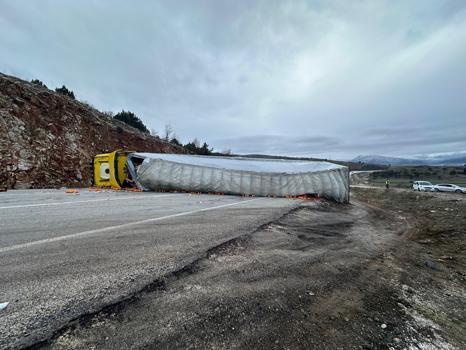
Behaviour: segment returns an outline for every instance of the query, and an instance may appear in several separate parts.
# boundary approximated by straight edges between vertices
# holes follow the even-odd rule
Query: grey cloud
[[[278,135],[256,135],[236,138],[220,139],[216,140],[217,143],[224,146],[231,145],[243,153],[255,153],[257,149],[262,148],[265,153],[274,154],[279,154],[278,152],[288,155],[311,156],[323,156],[331,159],[333,154],[342,155],[345,151],[354,154],[366,149],[366,153],[383,153],[388,151],[397,155],[402,156],[406,154],[420,154],[419,149],[425,149],[429,153],[438,153],[445,152],[451,147],[457,150],[466,149],[466,139],[463,133],[459,131],[453,134],[444,134],[437,132],[432,132],[421,134],[414,132],[397,130],[399,133],[393,132],[388,137],[385,133],[371,136],[363,135],[356,137],[350,136],[338,139],[334,137],[320,136],[299,137]],[[398,153],[397,149],[401,149],[409,153]]]
[[[27,79],[39,78],[51,87],[65,84],[74,90],[77,96],[104,110],[130,109],[139,115],[150,128],[161,129],[169,121],[183,141],[198,137],[219,149],[230,148],[236,152],[308,155],[323,154],[327,156],[350,158],[360,153],[378,152],[390,155],[402,155],[465,150],[466,146],[460,139],[466,132],[464,93],[466,82],[466,2],[459,0],[429,0],[418,2],[392,1],[237,1],[112,1],[111,5],[103,1],[0,1],[0,71]]]

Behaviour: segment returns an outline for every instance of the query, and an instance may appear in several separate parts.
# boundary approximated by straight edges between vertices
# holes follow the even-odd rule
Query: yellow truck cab
[[[133,153],[128,151],[117,150],[113,152],[95,155],[93,162],[93,173],[94,185],[100,187],[120,188],[124,186],[124,183],[127,178],[126,162],[128,154]]]

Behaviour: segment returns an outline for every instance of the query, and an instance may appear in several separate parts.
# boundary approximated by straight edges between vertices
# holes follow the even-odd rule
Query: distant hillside
[[[431,164],[440,165],[462,165],[466,164],[466,154],[462,156],[447,157],[441,158],[437,157],[433,159],[432,158]]]
[[[86,104],[82,103],[43,87],[0,73],[0,187],[19,188],[30,188],[53,187],[66,185],[85,186],[90,184],[90,165],[95,154],[120,149],[154,152],[185,153],[183,149],[139,131],[102,113]]]
[[[297,160],[312,161],[325,161],[346,166],[348,167],[350,171],[378,170],[386,169],[386,166],[374,163],[364,162],[345,161],[325,159],[320,158],[304,157],[295,157],[274,155],[256,154],[244,154],[242,155],[230,155],[232,156],[236,156],[256,158],[273,159]]]
[[[350,161],[354,162],[358,162],[375,164],[384,165],[422,165],[426,164],[424,161],[416,159],[412,159],[392,157],[376,155],[360,155]]]
[[[377,155],[368,155],[364,156],[360,155],[357,157],[351,160],[351,162],[357,162],[373,164],[386,165],[461,165],[466,164],[466,155],[463,153],[459,153],[449,156],[424,157],[419,159],[415,159],[392,157]]]

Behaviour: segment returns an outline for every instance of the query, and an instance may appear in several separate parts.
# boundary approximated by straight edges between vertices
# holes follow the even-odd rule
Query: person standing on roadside
[[[387,178],[385,182],[386,189],[389,189],[390,184],[390,180]]]

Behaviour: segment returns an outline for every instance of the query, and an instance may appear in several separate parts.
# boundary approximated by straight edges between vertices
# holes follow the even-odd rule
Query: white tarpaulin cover
[[[133,179],[140,188],[146,190],[178,190],[208,192],[215,192],[228,194],[266,196],[295,196],[307,194],[315,194],[342,202],[347,202],[349,198],[348,168],[332,163],[320,161],[274,160],[258,158],[226,157],[151,153],[133,153],[128,158],[129,170],[133,169]],[[143,163],[135,167],[135,159],[143,159]]]

